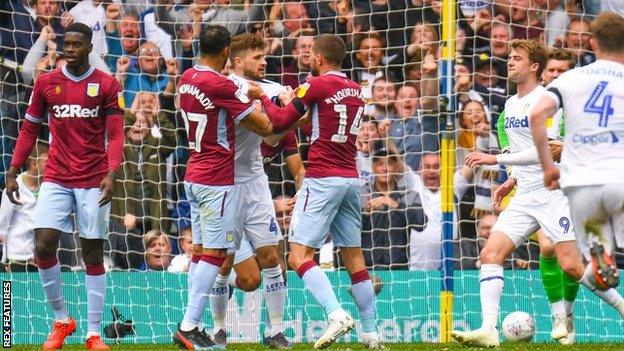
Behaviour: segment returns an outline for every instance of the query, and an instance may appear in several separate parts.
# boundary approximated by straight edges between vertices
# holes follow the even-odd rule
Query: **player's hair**
[[[230,60],[234,60],[235,57],[240,57],[240,55],[246,51],[253,50],[264,50],[266,45],[263,39],[259,36],[255,34],[240,34],[235,36],[231,39],[230,48],[230,54],[229,56]]]
[[[35,146],[32,150],[28,158],[27,157],[24,164],[26,169],[28,169],[36,162],[37,158],[41,157],[42,154],[48,154],[48,148],[47,144],[41,141],[37,141],[36,145]]]
[[[204,26],[199,37],[199,42],[200,54],[203,56],[213,56],[219,54],[222,50],[230,45],[231,39],[229,31],[225,27],[218,25],[208,25]]]
[[[601,12],[590,25],[590,29],[593,34],[593,36],[597,43],[599,50],[608,53],[621,53],[624,49],[624,41],[622,38],[624,31],[624,18],[616,13],[610,12]]]
[[[313,49],[316,53],[320,53],[326,60],[333,64],[340,66],[345,56],[346,50],[346,46],[343,40],[339,37],[335,35],[329,34],[320,34],[315,40],[313,44]]]
[[[67,27],[64,32],[65,33],[71,32],[75,32],[83,34],[83,38],[87,40],[89,44],[90,42],[91,44],[92,36],[92,30],[86,25],[82,23],[76,22],[74,22]]]
[[[548,58],[547,52],[544,46],[539,42],[535,40],[527,39],[513,39],[510,44],[510,48],[516,50],[525,50],[528,54],[529,61],[532,63],[538,63],[538,69],[535,76],[539,79],[544,69],[545,69]]]
[[[576,64],[576,59],[575,61],[574,57],[571,52],[568,51],[563,49],[555,48],[549,52],[548,59],[551,60],[568,61],[569,65],[569,69],[570,69],[574,68]]]

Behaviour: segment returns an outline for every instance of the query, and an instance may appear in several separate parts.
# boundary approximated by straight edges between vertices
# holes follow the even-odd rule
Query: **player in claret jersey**
[[[42,123],[48,113],[51,136],[50,152],[35,212],[35,258],[46,296],[54,311],[55,319],[52,331],[43,346],[44,350],[60,349],[66,337],[76,331],[76,322],[71,318],[66,306],[61,286],[60,265],[55,257],[61,233],[73,233],[71,214],[75,210],[83,258],[86,268],[86,279],[88,321],[86,347],[90,350],[109,350],[108,346],[101,341],[99,334],[106,291],[106,280],[103,262],[103,245],[107,230],[105,220],[114,185],[115,176],[122,162],[123,136],[123,99],[119,85],[112,76],[89,66],[88,56],[92,48],[91,42],[92,32],[85,24],[75,23],[67,28],[64,34],[63,52],[68,64],[64,67],[40,76],[34,87],[24,123],[20,131],[10,168],[7,173],[7,194],[12,202],[19,203],[19,191],[15,176],[34,146]],[[108,149],[105,145],[108,136]]]
[[[359,130],[359,124],[364,108],[361,87],[339,71],[345,52],[345,46],[342,40],[334,35],[322,34],[315,39],[311,52],[311,70],[314,77],[298,88],[296,96],[288,106],[281,108],[274,105],[269,98],[251,88],[248,93],[251,98],[261,98],[275,129],[290,124],[309,110],[313,127],[306,175],[298,195],[291,222],[289,263],[303,280],[307,289],[324,308],[329,317],[329,327],[315,344],[315,348],[324,348],[355,327],[355,321],[340,305],[332,288],[330,281],[314,261],[315,251],[322,246],[329,231],[335,244],[339,247],[343,262],[351,277],[353,295],[362,319],[362,340],[369,348],[381,348],[376,322],[375,299],[372,282],[366,269],[361,248],[360,182],[355,162],[356,147],[355,143]]]
[[[174,336],[174,341],[189,350],[215,348],[214,342],[199,328],[202,314],[207,304],[209,295],[228,251],[234,247],[236,241],[234,227],[237,215],[238,195],[234,186],[235,123],[263,136],[273,134],[272,125],[267,116],[255,110],[253,102],[231,81],[219,73],[224,68],[229,55],[230,35],[224,27],[211,25],[203,28],[199,39],[200,53],[199,63],[184,73],[179,81],[180,109],[185,121],[191,150],[185,177],[185,191],[191,207],[191,215],[194,243],[201,243],[201,258],[197,256],[198,250],[194,247],[195,256],[189,268],[189,299],[182,323]]]

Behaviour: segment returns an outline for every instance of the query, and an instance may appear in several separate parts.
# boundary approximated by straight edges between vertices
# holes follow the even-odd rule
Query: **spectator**
[[[192,236],[192,231],[191,226],[180,229],[180,234],[178,240],[180,250],[180,254],[175,256],[171,261],[167,271],[173,273],[177,273],[188,272],[189,265],[193,251]]]
[[[496,85],[506,88],[506,83],[505,85],[507,74],[507,61],[509,53],[509,43],[513,35],[511,28],[507,24],[500,22],[493,22],[490,37],[490,52],[496,72],[495,74],[500,78],[501,83]]]
[[[278,68],[277,73],[281,75],[281,83],[286,86],[289,86],[295,90],[299,85],[304,83],[310,75],[310,51],[314,40],[313,36],[302,35],[296,39],[292,52],[292,59],[288,65]]]
[[[583,18],[575,18],[570,23],[566,32],[564,46],[565,44],[565,49],[571,52],[576,61],[578,66],[584,66],[596,61],[595,54],[591,51],[590,38],[591,38],[590,25],[589,21]]]
[[[384,76],[374,79],[372,86],[372,94],[371,99],[365,108],[365,114],[370,115],[377,120],[383,120],[394,114],[394,105],[396,97],[396,88],[395,86],[396,82],[391,79]]]
[[[38,271],[34,262],[35,233],[34,228],[34,212],[37,201],[37,196],[42,180],[46,162],[48,157],[48,149],[43,143],[38,143],[32,151],[25,164],[26,171],[18,175],[16,179],[20,189],[19,196],[20,205],[16,205],[9,201],[6,191],[2,192],[2,199],[0,203],[0,243],[2,247],[2,263],[6,265],[11,272]]]
[[[167,270],[171,261],[171,245],[168,237],[164,232],[154,229],[146,233],[143,238],[143,244],[145,255],[145,261],[140,270],[161,271]]]
[[[140,17],[135,13],[129,12],[121,16],[121,9],[119,5],[115,4],[110,4],[106,10],[106,16],[107,20],[105,25],[106,41],[108,49],[107,63],[111,72],[116,72],[118,59],[125,55],[131,58],[130,64],[134,67],[136,67],[139,54],[139,50],[141,35],[139,24],[140,24]]]
[[[541,11],[543,17],[545,44],[548,46],[553,46],[558,38],[564,35],[565,30],[569,22],[569,17],[565,10],[565,1],[559,0],[533,0],[534,6]]]
[[[24,61],[21,73],[23,81],[27,84],[33,84],[41,73],[50,71],[56,68],[60,68],[64,66],[66,62],[59,50],[56,43],[56,35],[50,26],[46,26],[42,28],[41,33],[29,51]],[[96,55],[89,55],[89,64],[94,67],[103,71],[103,72],[110,73],[106,64],[100,56]]]
[[[365,100],[372,99],[372,85],[375,79],[384,76],[388,77],[392,79],[396,79],[398,74],[396,69],[386,69],[387,59],[385,59],[385,54],[386,46],[385,41],[377,32],[371,32],[367,33],[363,33],[355,43],[354,47],[355,57],[353,67],[351,71],[351,78],[362,86],[362,93]]]
[[[386,147],[379,147],[372,153],[372,160],[373,180],[363,186],[362,243],[366,264],[369,268],[396,269],[407,268],[409,249],[409,236],[410,230],[421,231],[427,222],[419,195],[414,189],[408,187],[401,181],[405,172],[409,172],[396,154]]]
[[[423,151],[422,132],[422,127],[418,120],[418,90],[414,85],[405,84],[398,89],[397,95],[397,99],[395,103],[395,115],[390,118],[384,120],[379,123],[379,134],[381,138],[387,138],[395,144],[398,150],[400,155],[404,156],[406,164],[413,170],[417,170],[420,162],[420,158]]]
[[[535,9],[531,8],[531,4],[530,0],[511,0],[511,21],[510,25],[513,31],[513,39],[538,39],[543,32],[543,23],[541,23],[535,13]]]
[[[61,49],[63,41],[62,40],[63,28],[71,23],[66,13],[62,12],[58,0],[36,0],[32,2],[32,16],[25,16],[30,13],[27,8],[22,5],[20,7],[21,2],[15,2],[15,8],[19,11],[12,18],[13,30],[12,35],[5,35],[3,39],[3,45],[9,52],[8,58],[22,64],[28,52],[39,36],[42,29],[46,26],[50,26],[55,34],[57,47]]]
[[[177,145],[176,130],[169,112],[174,110],[172,98],[161,97],[162,110],[160,110],[157,96],[149,92],[140,92],[130,111],[125,112],[126,126],[126,139],[124,149],[124,161],[118,175],[111,210],[111,231],[110,240],[114,265],[123,268],[139,268],[143,257],[137,257],[137,252],[141,252],[141,235],[150,230],[168,230],[169,222],[166,218],[166,159]]]
[[[420,196],[424,210],[424,212],[428,219],[427,223],[424,229],[420,230],[412,230],[410,234],[410,255],[409,266],[410,270],[439,269],[441,264],[441,252],[442,208],[441,210],[442,195],[440,189],[441,182],[440,173],[440,156],[436,153],[427,153],[422,156],[421,165],[420,177],[414,175],[409,173],[406,174],[406,185],[412,187]],[[455,176],[454,193],[456,198],[461,199],[468,188],[462,178]],[[457,238],[457,231],[455,227],[453,230],[453,238]],[[453,223],[457,223],[457,214],[454,213]]]
[[[486,109],[482,101],[474,100],[470,100],[463,104],[459,113],[459,131],[457,144],[458,148],[456,152],[457,165],[462,165],[465,157],[467,154],[476,150],[489,152],[490,144],[490,133],[491,129],[489,113]]]
[[[92,54],[101,57],[109,53],[107,49],[105,29],[107,19],[105,7],[106,6],[103,0],[80,0],[68,13],[73,17],[73,21],[85,24],[92,30],[92,43],[93,47]],[[114,1],[119,2],[119,0]]]
[[[282,8],[282,22],[283,30],[281,36],[294,38],[304,34],[311,35],[309,34],[314,34],[314,30],[311,25],[309,15],[307,9],[302,3],[294,2],[284,2]]]
[[[378,129],[378,123],[375,119],[365,115],[361,121],[359,132],[356,142],[357,153],[356,154],[356,164],[358,171],[360,180],[363,182],[367,182],[372,181],[373,177],[372,168],[371,152],[376,142],[379,138]]]
[[[116,78],[124,91],[124,98],[126,103],[130,105],[133,104],[136,93],[140,91],[158,93],[162,92],[172,94],[175,92],[176,83],[179,76],[179,65],[176,59],[169,59],[165,63],[157,46],[150,42],[145,42],[139,47],[138,68],[135,70],[131,64],[131,58],[124,56],[119,58],[117,63]],[[163,72],[163,66],[165,66],[165,72]]]
[[[406,47],[407,58],[411,59],[415,57],[415,55],[422,53],[434,55],[436,59],[439,58],[439,38],[435,28],[432,24],[426,23],[417,23],[413,30],[411,37],[411,43]]]
[[[193,0],[190,5],[185,5],[177,6],[172,9],[166,5],[172,4],[170,0],[157,0],[157,5],[155,11],[155,15],[157,25],[174,38],[178,32],[179,26],[194,23],[197,25],[195,29],[195,36],[199,35],[200,23],[208,23],[225,26],[232,36],[246,32],[246,24],[257,22],[264,20],[263,6],[267,0],[256,0],[246,7],[238,8],[231,6],[230,1],[224,0],[211,1],[209,0]]]
[[[454,90],[457,94],[460,104],[459,109],[461,110],[461,104],[465,103],[471,100],[482,101],[488,109],[491,114],[491,127],[494,131],[498,119],[498,115],[504,110],[506,94],[505,90],[497,86],[491,87],[487,87],[472,81],[469,68],[473,65],[463,61],[455,65],[455,83]],[[478,57],[476,60],[480,60]]]

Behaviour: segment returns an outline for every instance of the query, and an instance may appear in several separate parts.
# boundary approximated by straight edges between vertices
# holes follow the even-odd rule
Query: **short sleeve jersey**
[[[259,177],[265,177],[260,148],[263,139],[261,136],[241,126],[236,126],[235,176],[235,183],[240,184]],[[286,91],[286,88],[277,83],[266,80],[262,80],[257,82],[269,98],[274,99],[280,94]],[[227,78],[235,83],[242,93],[246,96],[249,88],[249,82],[244,78],[234,74],[230,74]]]
[[[575,186],[624,183],[624,84],[624,65],[613,61],[599,60],[591,64],[571,70],[563,74],[547,86],[547,93],[566,114],[566,132],[560,167],[562,188]]]
[[[48,113],[51,138],[48,159],[44,173],[44,181],[48,181],[72,188],[96,188],[109,171],[106,142],[106,117],[112,115],[123,115],[124,100],[119,84],[111,75],[91,67],[80,77],[74,76],[63,68],[41,75],[35,84],[26,115],[27,119],[35,123],[42,123]]]
[[[254,105],[233,82],[207,66],[197,65],[184,72],[179,82],[180,108],[184,119],[191,151],[186,173],[185,180],[196,184],[221,186],[234,184],[234,171],[235,137],[234,122],[238,123],[253,111]]]
[[[311,144],[309,150],[306,177],[313,178],[338,177],[357,178],[358,174],[355,161],[356,151],[355,141],[359,132],[360,120],[364,111],[364,101],[361,88],[357,83],[349,79],[342,73],[335,71],[330,71],[320,76],[312,78],[298,88],[297,96],[303,103],[311,115],[312,130],[311,137]]]

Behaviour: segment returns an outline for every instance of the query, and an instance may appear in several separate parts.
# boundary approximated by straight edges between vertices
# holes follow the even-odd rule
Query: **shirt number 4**
[[[331,142],[341,143],[345,143],[348,139],[348,135],[346,135],[347,123],[348,117],[347,110],[347,106],[342,104],[335,104],[333,110],[339,114],[339,122],[338,129],[337,133],[333,134],[331,138]],[[360,106],[352,123],[349,132],[350,134],[357,135],[359,134],[360,122],[364,111],[364,107]]]
[[[609,116],[613,115],[615,110],[611,107],[612,95],[603,95],[604,90],[605,90],[608,83],[607,81],[601,81],[592,93],[590,97],[584,106],[584,112],[595,114],[597,114],[600,116],[599,123],[598,122],[599,127],[607,127]],[[602,97],[602,105],[597,105],[596,102]]]

